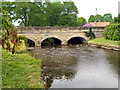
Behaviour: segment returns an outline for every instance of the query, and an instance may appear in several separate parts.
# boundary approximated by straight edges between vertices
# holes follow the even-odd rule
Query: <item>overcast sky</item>
[[[111,13],[113,16],[114,17],[118,15],[118,3],[120,0],[71,0],[74,1],[76,6],[77,6],[79,12],[78,17],[85,17],[87,21],[90,15],[95,15],[96,7],[97,9],[97,13],[101,15],[103,15],[107,13]]]

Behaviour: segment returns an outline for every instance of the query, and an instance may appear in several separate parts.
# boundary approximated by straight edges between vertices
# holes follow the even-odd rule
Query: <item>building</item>
[[[110,24],[110,22],[104,22],[98,21],[100,22],[90,22],[90,24],[94,27],[104,27]]]
[[[81,27],[94,27],[89,23],[88,22]]]

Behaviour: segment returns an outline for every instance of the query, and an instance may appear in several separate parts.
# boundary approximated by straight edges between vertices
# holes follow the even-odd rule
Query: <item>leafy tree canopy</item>
[[[86,19],[83,17],[79,17],[81,18],[78,18],[79,25],[81,26],[85,24],[86,23]]]
[[[112,20],[112,14],[110,13],[106,13],[108,14],[104,14],[103,19],[104,22],[110,22],[108,21]]]
[[[94,16],[95,15],[90,15],[89,20],[88,18],[88,22],[96,22],[94,21],[99,22],[99,20],[102,22],[110,22],[112,19],[112,14],[111,13],[107,13],[103,15],[103,16],[99,14],[98,14]]]
[[[89,20],[88,18],[88,22],[94,22],[95,20],[95,16],[94,15],[90,15]]]
[[[70,1],[68,2],[50,2],[43,1],[39,2],[3,2],[2,4],[2,8],[9,13],[9,16],[13,22],[14,21],[19,20],[20,25],[27,26],[76,26],[78,25],[77,18],[78,11],[74,3],[75,2]]]

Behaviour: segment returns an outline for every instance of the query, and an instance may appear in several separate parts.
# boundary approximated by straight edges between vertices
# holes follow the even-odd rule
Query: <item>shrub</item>
[[[1,42],[2,40],[2,48],[7,50],[11,52],[11,50],[13,55],[15,53],[15,49],[17,46],[19,42],[19,39],[17,33],[17,28],[11,24],[13,23],[10,22],[10,18],[8,17],[8,13],[3,10],[2,11],[2,31],[1,29],[2,33],[1,31],[2,37],[0,37],[1,40],[2,38]],[[11,47],[12,45],[13,43],[13,47]]]
[[[90,28],[89,32],[85,32],[85,35],[88,37],[90,37],[90,40],[96,38],[95,34],[92,32],[92,28]]]
[[[105,27],[104,36],[106,39],[115,40],[119,41],[120,39],[120,31],[119,26],[120,24],[111,24]]]
[[[97,44],[96,43],[96,47],[99,48],[103,45]]]
[[[27,44],[28,40],[25,36],[23,36],[19,35],[19,40],[24,40],[25,41],[25,45],[28,46],[28,42]]]

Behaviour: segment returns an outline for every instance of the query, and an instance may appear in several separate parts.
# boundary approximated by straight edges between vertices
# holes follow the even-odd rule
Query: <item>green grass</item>
[[[103,38],[96,38],[92,40],[87,41],[89,42],[87,43],[93,43],[105,45],[112,45],[115,46],[113,45],[117,46],[120,45],[120,41],[116,41],[110,40]]]
[[[1,49],[2,47],[0,45],[0,90],[2,89],[2,50]]]
[[[28,53],[26,52],[22,52],[25,50],[23,46],[23,49],[18,50],[16,50],[20,52],[16,52],[14,55],[10,54],[12,53],[6,50],[2,50],[2,61],[3,59],[2,64],[2,88],[45,88],[45,83],[42,79],[41,74],[41,59],[37,59],[33,57]],[[20,47],[16,48],[19,49],[19,48]]]
[[[33,57],[32,57],[27,53],[17,54],[11,55],[8,51],[4,50],[3,49],[2,55],[3,59],[2,68],[2,87],[5,88],[44,88],[45,83],[44,82],[42,79],[41,74],[41,61],[40,59],[36,59]]]

